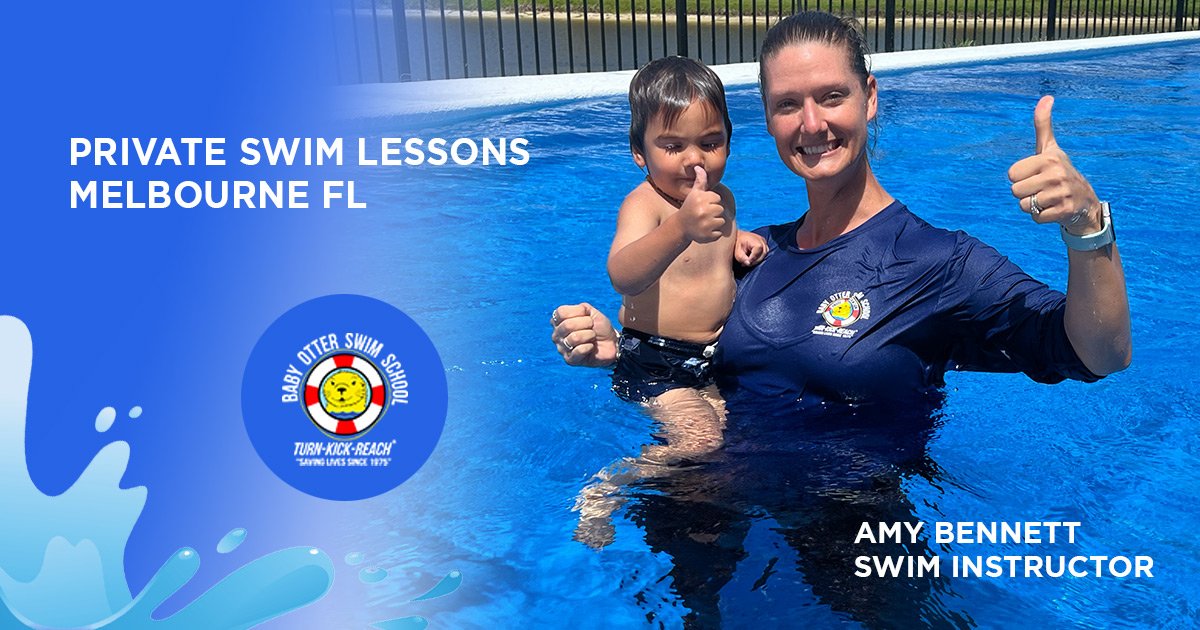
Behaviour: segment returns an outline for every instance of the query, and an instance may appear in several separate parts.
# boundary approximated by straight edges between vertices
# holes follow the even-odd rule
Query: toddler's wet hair
[[[652,61],[643,66],[632,79],[629,91],[631,122],[629,134],[631,150],[645,154],[645,132],[654,116],[662,114],[664,126],[671,126],[683,111],[694,101],[706,103],[721,115],[726,129],[728,142],[732,135],[732,126],[726,103],[723,83],[712,70],[700,62],[689,58],[674,56]]]

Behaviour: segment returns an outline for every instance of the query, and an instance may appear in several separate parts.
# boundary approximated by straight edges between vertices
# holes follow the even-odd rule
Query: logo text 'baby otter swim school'
[[[440,359],[427,336],[412,320],[390,305],[365,296],[337,295],[309,301],[287,312],[266,331],[251,355],[243,382],[243,411],[249,437],[264,462],[286,483],[316,497],[346,500],[370,497],[388,491],[409,477],[431,454],[444,424],[447,403],[445,375]]]
[[[814,334],[850,339],[858,331],[848,327],[860,321],[869,319],[871,310],[869,301],[862,292],[854,292],[844,291],[832,295],[821,303],[816,312],[821,315],[825,323],[816,325],[812,330]]]

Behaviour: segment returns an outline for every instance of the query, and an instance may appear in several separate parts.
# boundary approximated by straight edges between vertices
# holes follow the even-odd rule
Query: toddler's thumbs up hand
[[[713,242],[723,236],[728,222],[725,217],[725,210],[719,194],[708,189],[707,172],[698,164],[695,168],[696,178],[679,211],[682,225],[686,236],[694,242],[703,243]]]

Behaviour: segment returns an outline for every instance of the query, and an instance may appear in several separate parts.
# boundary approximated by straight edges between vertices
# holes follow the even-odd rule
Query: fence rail
[[[636,68],[654,58],[675,54],[694,57],[711,64],[755,61],[761,40],[771,24],[799,10],[818,9],[856,17],[864,27],[867,40],[876,52],[1194,30],[1200,29],[1200,0],[824,0],[610,0],[411,0],[395,9],[385,0],[330,0],[329,13],[339,83],[397,82],[452,78],[588,72]]]

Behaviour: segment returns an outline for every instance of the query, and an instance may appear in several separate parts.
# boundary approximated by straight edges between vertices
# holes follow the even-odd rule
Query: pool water
[[[624,487],[612,520],[611,543],[598,552],[574,540],[576,498],[594,474],[651,442],[655,427],[645,414],[609,393],[608,372],[563,366],[548,340],[550,310],[560,303],[587,300],[614,315],[619,300],[607,283],[605,261],[620,200],[642,177],[628,156],[627,107],[622,97],[563,104],[425,128],[395,127],[377,136],[528,138],[528,166],[375,168],[357,177],[379,229],[363,236],[368,250],[395,252],[373,266],[396,279],[393,290],[377,296],[403,309],[429,331],[448,369],[450,409],[442,442],[423,470],[400,489],[370,503],[376,519],[347,536],[391,545],[372,562],[401,577],[431,566],[460,569],[464,584],[455,597],[433,600],[421,611],[436,628],[681,628],[685,617],[701,626],[849,628],[1189,627],[1200,623],[1200,547],[1195,497],[1200,495],[1200,371],[1191,357],[1200,340],[1197,166],[1200,149],[1200,44],[1186,44],[1072,58],[901,72],[880,76],[879,131],[872,164],[885,188],[928,222],[977,236],[1053,287],[1066,287],[1065,250],[1054,228],[1033,225],[1010,196],[1006,168],[1034,150],[1033,108],[1040,94],[1056,94],[1054,118],[1058,142],[1113,208],[1133,313],[1135,357],[1130,369],[1095,384],[1038,385],[1018,374],[947,374],[946,403],[930,417],[906,418],[903,409],[883,428],[743,416],[729,447],[712,461]],[[1075,543],[970,545],[923,542],[904,551],[880,545],[880,552],[942,555],[944,577],[893,581],[844,575],[832,560],[863,521],[889,521],[1079,521]],[[737,195],[741,227],[792,221],[806,210],[803,183],[780,164],[765,129],[756,87],[729,89],[734,142],[724,181]],[[1154,577],[947,578],[950,555],[1145,555],[1154,558]],[[372,606],[382,611],[412,599],[407,580],[371,584]]]

